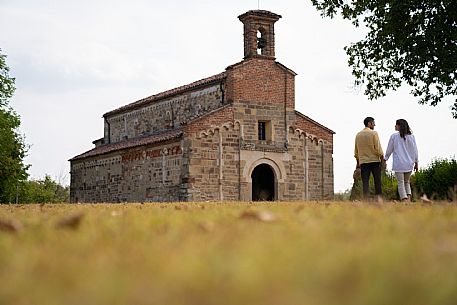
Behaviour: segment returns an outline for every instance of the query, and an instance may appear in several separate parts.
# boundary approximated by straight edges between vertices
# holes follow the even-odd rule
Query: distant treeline
[[[40,180],[33,180],[21,181],[17,183],[16,190],[9,193],[8,202],[3,203],[18,203],[22,204],[37,203],[68,203],[69,201],[70,191],[69,186],[64,186],[59,183],[55,181],[47,174],[44,179]]]

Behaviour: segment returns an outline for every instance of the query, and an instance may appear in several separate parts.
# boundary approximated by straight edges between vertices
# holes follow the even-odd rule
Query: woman
[[[393,156],[393,164],[392,169],[395,173],[398,183],[398,191],[402,201],[410,201],[411,199],[410,177],[413,169],[416,171],[418,170],[418,152],[414,136],[406,120],[400,119],[396,121],[395,129],[397,132],[391,135],[385,155],[386,162],[392,154]]]

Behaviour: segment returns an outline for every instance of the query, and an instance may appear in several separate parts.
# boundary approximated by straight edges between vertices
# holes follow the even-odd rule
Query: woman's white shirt
[[[393,155],[393,161],[392,170],[396,172],[409,172],[413,170],[415,162],[418,162],[418,152],[416,144],[414,135],[406,135],[405,139],[401,137],[399,132],[395,132],[397,133],[392,134],[389,141],[385,155],[385,160],[388,160],[391,154]]]

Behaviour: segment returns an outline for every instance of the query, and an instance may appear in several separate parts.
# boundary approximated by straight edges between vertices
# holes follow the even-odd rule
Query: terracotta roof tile
[[[282,18],[282,16],[265,10],[251,10],[237,17],[240,19],[240,20],[248,16],[267,17],[271,18],[276,19]]]
[[[151,135],[140,137],[130,139],[119,142],[103,145],[90,150],[82,154],[76,156],[68,161],[73,161],[86,158],[108,153],[119,150],[124,149],[131,148],[142,145],[151,144],[168,140],[180,137],[183,134],[182,129],[173,129],[175,130],[170,130]]]
[[[137,101],[118,108],[114,110],[108,112],[103,115],[104,117],[116,114],[121,112],[139,107],[171,96],[179,94],[191,89],[211,83],[226,78],[226,72],[223,72],[216,75],[196,81],[192,83],[169,90],[147,97]]]
[[[248,58],[231,65],[226,68],[226,70],[229,70],[239,66],[249,64],[249,60],[250,61],[254,59],[267,59],[274,60],[274,57],[268,58],[262,55],[252,55],[252,56]],[[287,71],[293,75],[294,76],[296,76],[298,74],[292,70],[284,65],[280,63],[277,61],[274,62],[282,69]]]

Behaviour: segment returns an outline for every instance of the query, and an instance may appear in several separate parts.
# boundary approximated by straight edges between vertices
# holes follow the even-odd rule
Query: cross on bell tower
[[[239,16],[239,20],[244,24],[244,58],[255,57],[262,57],[271,59],[275,59],[274,23],[279,20],[281,16],[265,10],[251,10]]]

